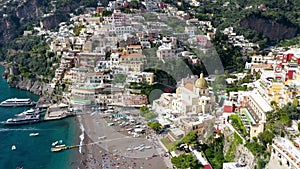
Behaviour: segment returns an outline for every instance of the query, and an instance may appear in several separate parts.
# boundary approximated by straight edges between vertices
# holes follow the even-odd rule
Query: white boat
[[[58,143],[58,141],[56,141],[52,143],[52,146],[56,146]]]
[[[14,144],[11,148],[12,151],[16,150],[16,146]]]
[[[153,147],[149,146],[145,146],[145,149],[151,149]]]
[[[12,99],[8,99],[0,103],[0,106],[7,107],[25,106],[34,106],[36,103],[32,101],[28,98],[23,99],[15,98],[10,98]]]
[[[31,115],[35,115],[41,113],[41,111],[40,110],[31,108],[31,109],[23,111],[24,112],[14,115],[17,116],[22,116]]]
[[[61,145],[56,145],[55,147],[57,148],[61,147],[65,147],[67,145],[63,144]]]
[[[40,116],[38,113],[37,115],[33,115],[19,116],[14,118],[10,118],[3,122],[1,122],[5,125],[20,125],[29,124],[36,123],[40,122]]]
[[[38,136],[40,134],[38,133],[30,133],[29,136]]]

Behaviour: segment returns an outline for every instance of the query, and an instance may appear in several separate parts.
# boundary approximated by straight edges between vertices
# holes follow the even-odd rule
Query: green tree
[[[147,113],[149,112],[149,107],[146,106],[142,106],[140,109],[140,114],[143,116]]]
[[[266,148],[267,146],[267,145],[272,143],[272,141],[275,136],[273,133],[268,130],[263,131],[265,132],[259,133],[258,137],[259,139]]]
[[[184,143],[189,144],[187,145],[192,145],[196,144],[198,138],[198,134],[197,136],[196,132],[192,131],[188,133],[182,138],[181,142]]]
[[[192,154],[181,154],[177,157],[172,157],[171,161],[174,166],[179,169],[188,169],[186,168],[195,169],[199,169],[201,166],[198,161],[197,158],[196,160]]]
[[[251,151],[253,155],[257,155],[258,153],[260,154],[265,153],[263,152],[267,149],[265,147],[257,142],[247,142],[245,146]]]
[[[153,112],[149,112],[145,114],[144,115],[144,116],[146,120],[150,120],[154,119],[157,115]]]
[[[149,122],[148,125],[150,127],[157,132],[160,130],[161,130],[162,126],[159,122]]]
[[[272,100],[270,103],[270,105],[276,108],[278,107],[278,103],[277,105],[276,101]]]

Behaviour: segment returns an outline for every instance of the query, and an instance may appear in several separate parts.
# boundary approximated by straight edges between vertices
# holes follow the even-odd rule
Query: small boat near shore
[[[54,142],[53,141],[52,146],[57,146],[57,144],[62,144],[63,140],[58,140]]]
[[[64,144],[60,144],[62,145],[57,145],[54,147],[58,148],[62,147],[66,147],[66,145]]]
[[[28,106],[32,106],[36,105],[36,103],[28,98],[11,98],[9,99],[8,99],[4,101],[3,100],[0,104],[0,106],[5,107],[15,107]]]
[[[53,152],[57,152],[70,148],[65,145],[57,145],[59,146],[52,147],[51,150]]]
[[[38,136],[40,134],[38,133],[30,133],[29,136]]]
[[[58,143],[58,141],[56,141],[52,143],[52,146],[56,146]]]

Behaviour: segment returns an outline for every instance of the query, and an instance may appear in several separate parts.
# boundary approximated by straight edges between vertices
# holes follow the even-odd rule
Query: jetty
[[[51,150],[53,152],[60,152],[60,151],[74,148],[78,148],[84,146],[92,145],[101,143],[101,141],[96,141],[98,142],[94,142],[80,145],[75,145],[69,146],[63,145],[65,146],[52,147]]]

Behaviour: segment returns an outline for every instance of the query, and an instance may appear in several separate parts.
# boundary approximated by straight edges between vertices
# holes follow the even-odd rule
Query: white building
[[[211,113],[213,104],[215,103],[215,97],[213,93],[209,91],[208,85],[206,80],[203,77],[203,73],[202,75],[201,73],[200,78],[196,79],[195,77],[190,77],[183,79],[179,86],[176,90],[176,94],[168,96],[169,98],[165,101],[163,101],[167,103],[162,103],[160,99],[153,101],[153,110],[162,106],[168,109],[171,109],[172,111],[180,113],[182,115],[187,115],[187,113],[197,113],[195,114],[204,113]]]
[[[164,44],[166,45],[159,46],[157,51],[156,53],[157,57],[161,60],[172,59],[176,59],[177,57],[175,53],[175,52],[174,48],[173,50],[170,44]]]
[[[295,144],[299,146],[297,147],[295,146],[293,142],[287,139],[287,138],[278,137],[273,139],[272,150],[271,158],[274,157],[275,157],[279,160],[280,160],[283,166],[289,169],[300,169],[300,155],[299,144]]]

